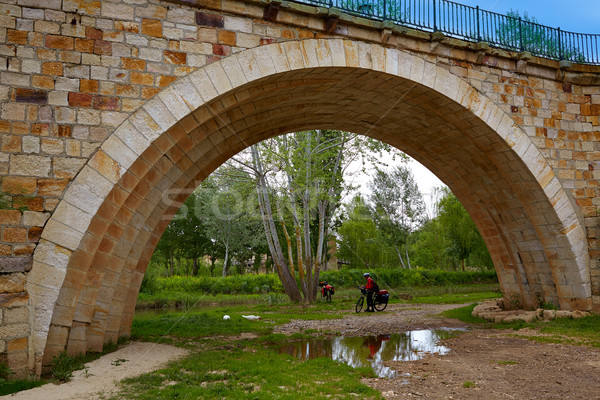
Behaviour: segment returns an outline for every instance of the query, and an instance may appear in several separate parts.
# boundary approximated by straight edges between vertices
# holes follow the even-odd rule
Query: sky
[[[534,17],[540,24],[573,32],[580,33],[600,33],[600,0],[454,0],[455,2],[471,6],[478,6],[482,9],[503,14],[511,10],[518,11],[522,16],[525,11],[530,17]]]
[[[453,0],[459,3],[474,6],[478,5],[482,9],[503,14],[510,10],[517,11],[522,15],[526,12],[530,17],[534,17],[540,24],[558,28],[568,31],[579,33],[600,33],[600,0],[489,0]],[[428,208],[428,212],[432,215],[433,207],[431,195],[435,187],[444,185],[433,173],[413,159],[409,165],[412,170]],[[370,175],[355,177],[354,184],[359,185],[358,192],[368,196],[369,192],[367,185]]]

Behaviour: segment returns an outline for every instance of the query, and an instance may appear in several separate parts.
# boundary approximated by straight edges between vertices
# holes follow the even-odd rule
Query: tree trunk
[[[192,276],[198,276],[199,269],[198,260],[199,259],[195,258],[194,257],[193,262]]]
[[[227,268],[229,252],[229,246],[227,241],[225,244],[225,255],[223,267],[222,272],[222,276],[225,277],[227,276]]]
[[[301,301],[301,295],[294,278],[290,273],[285,261],[275,226],[272,210],[269,197],[268,189],[264,175],[262,166],[256,146],[251,146],[253,160],[257,173],[257,186],[259,209],[260,209],[269,250],[272,256],[273,262],[286,293],[292,302],[297,302]]]
[[[408,269],[412,269],[410,262],[408,251],[408,238],[405,244],[405,249],[406,259],[408,267]]]
[[[212,277],[214,274],[215,263],[216,261],[216,256],[210,256],[210,276]]]
[[[401,264],[404,269],[406,269],[406,267],[404,263],[404,261],[401,254],[399,249],[397,245],[394,246],[394,247],[399,258]]]

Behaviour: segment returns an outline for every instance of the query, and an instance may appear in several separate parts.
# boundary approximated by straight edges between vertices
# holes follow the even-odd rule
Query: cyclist
[[[363,276],[366,280],[367,282],[365,288],[367,292],[367,308],[364,312],[374,312],[373,297],[373,293],[378,293],[379,289],[379,288],[376,282],[371,278],[369,273],[364,273]]]

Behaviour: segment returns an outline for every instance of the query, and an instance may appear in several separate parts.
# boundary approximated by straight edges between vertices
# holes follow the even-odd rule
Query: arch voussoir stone
[[[591,309],[590,277],[585,231],[572,204],[548,162],[524,131],[491,99],[446,69],[413,53],[363,42],[334,38],[281,42],[246,50],[203,67],[179,79],[142,106],[114,130],[74,180],[48,223],[34,257],[34,265],[29,284],[36,319],[34,349],[39,363],[66,348],[71,353],[100,348],[104,344],[130,332],[136,298],[148,262],[164,228],[192,188],[226,160],[244,148],[263,139],[294,130],[313,128],[341,128],[376,137],[411,153],[441,177],[454,190],[476,221],[491,254],[506,296],[517,295],[525,306],[533,307],[538,292],[548,300],[557,300],[562,308]],[[53,278],[42,282],[39,276],[47,274]]]

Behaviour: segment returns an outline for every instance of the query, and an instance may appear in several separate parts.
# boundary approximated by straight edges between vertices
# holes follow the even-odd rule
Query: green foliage
[[[9,379],[8,378],[12,375],[14,375],[14,373],[8,366],[6,362],[1,362],[0,365],[0,381],[4,381]]]
[[[404,165],[399,165],[388,171],[377,169],[369,186],[372,191],[371,200],[374,206],[374,214],[379,228],[386,236],[392,245],[397,246],[404,244],[411,233],[425,222],[427,218],[424,201],[410,168]]]
[[[0,191],[0,209],[11,209],[12,200],[10,196],[9,195],[5,193]]]
[[[496,33],[498,41],[508,46],[530,52],[533,54],[546,56],[557,59],[571,60],[578,62],[585,62],[585,55],[579,49],[568,43],[564,43],[566,36],[559,39],[557,31],[551,29],[539,24],[535,17],[531,17],[525,12],[522,17],[518,11],[509,10],[505,22],[499,24]]]
[[[388,266],[397,265],[397,259],[392,248],[388,245],[378,229],[370,209],[363,198],[359,194],[353,198],[350,204],[345,206],[347,218],[338,229],[339,236],[337,257],[355,266],[363,266],[368,268],[372,268],[376,266]]]
[[[275,292],[279,293],[284,292],[281,283],[276,274],[249,274],[247,275],[237,275],[225,277],[197,277],[183,276],[157,277],[151,278],[152,284],[147,283],[140,291],[141,293],[150,294],[158,292],[180,292],[210,294],[255,294]]]
[[[488,299],[497,298],[499,297],[498,292],[494,291],[488,291],[486,292],[462,293],[452,293],[438,294],[424,297],[416,296],[409,300],[410,303],[423,304],[461,304]],[[460,286],[456,288],[460,290]]]
[[[507,360],[501,360],[496,362],[500,365],[517,365],[518,363],[517,361]]]
[[[441,227],[441,234],[448,239],[446,251],[455,261],[455,267],[460,263],[463,269],[467,263],[471,265],[482,265],[491,268],[493,264],[486,246],[476,226],[464,207],[456,197],[449,190],[445,189],[442,197],[438,204],[439,210],[439,214],[437,218]]]
[[[155,274],[147,272],[144,276],[140,287],[140,293],[152,294],[158,291],[159,290],[157,282],[157,277]]]
[[[476,386],[477,385],[473,382],[469,381],[465,381],[463,384],[463,388],[475,388]]]
[[[321,279],[336,287],[349,287],[364,284],[363,272],[369,272],[381,288],[413,287],[436,286],[446,286],[477,283],[497,283],[497,276],[494,270],[472,271],[453,271],[435,270],[415,269],[411,270],[401,269],[387,269],[367,270],[343,269],[338,271],[325,271],[321,273]]]
[[[477,303],[471,304],[473,305],[452,309],[443,312],[442,314],[444,317],[457,319],[461,321],[466,323],[477,324],[488,323],[487,321],[481,318],[475,317],[472,314],[474,307],[477,306]]]
[[[3,396],[11,394],[41,386],[49,382],[45,380],[32,380],[28,379],[22,380],[4,380],[0,379],[0,396]]]
[[[80,358],[75,357],[67,355],[65,351],[64,351],[54,356],[50,364],[51,366],[51,374],[53,378],[57,379],[61,382],[67,382],[72,377],[75,370],[83,369],[84,367],[83,363]]]

